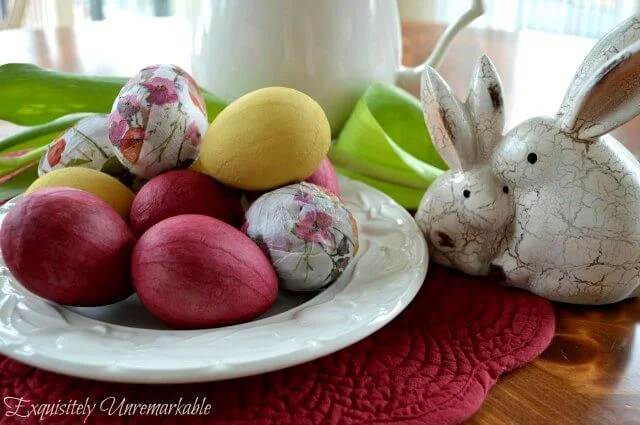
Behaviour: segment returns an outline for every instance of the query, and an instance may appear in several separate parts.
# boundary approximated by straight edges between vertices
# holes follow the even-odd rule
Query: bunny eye
[[[509,190],[508,186],[503,186],[502,191],[504,192],[502,193],[509,194]]]
[[[465,198],[469,198],[471,193],[468,189],[466,189],[463,191],[463,195]]]
[[[527,160],[530,164],[534,164],[537,162],[537,158],[538,159],[536,154],[532,152],[527,155]]]

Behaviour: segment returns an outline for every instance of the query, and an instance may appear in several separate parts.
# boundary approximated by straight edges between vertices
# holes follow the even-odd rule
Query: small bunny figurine
[[[423,77],[421,94],[426,121],[436,148],[450,169],[434,182],[424,196],[415,217],[417,223],[425,235],[431,252],[436,262],[475,275],[488,274],[491,260],[497,255],[499,247],[506,245],[514,215],[514,203],[508,186],[501,183],[491,171],[489,162],[495,146],[501,140],[504,123],[503,97],[500,80],[493,65],[486,56],[482,56],[473,72],[468,97],[464,104],[457,99],[447,84],[433,68],[427,68]]]
[[[428,239],[436,261],[465,271],[498,272],[508,285],[524,288],[551,300],[580,304],[607,304],[640,295],[640,164],[626,148],[605,134],[640,114],[640,17],[633,17],[618,26],[597,43],[578,70],[567,92],[557,115],[553,118],[539,117],[528,120],[509,131],[495,147],[490,159],[483,193],[498,194],[494,177],[512,193],[511,210],[489,196],[485,216],[507,218],[493,236],[485,234],[477,236],[478,244],[494,257],[480,256],[468,257],[465,250],[447,254],[435,241],[434,229],[441,224],[443,211],[458,218],[456,238],[477,228],[477,220],[469,220],[468,199],[461,203],[457,198],[439,207],[433,199],[442,197],[439,183],[426,193],[417,218]],[[462,122],[483,123],[475,126],[475,133],[494,134],[493,122],[486,121],[488,104],[479,115],[467,99],[467,111],[448,97],[440,94],[448,88],[432,69],[424,73],[422,93],[427,124],[435,142],[444,156],[453,149],[462,157],[468,154],[467,127]],[[453,240],[469,247],[470,239]],[[492,92],[501,93],[499,83]],[[462,170],[469,162],[461,161]],[[469,257],[470,265],[462,264]],[[458,195],[451,191],[450,199]],[[507,220],[515,212],[514,220]]]

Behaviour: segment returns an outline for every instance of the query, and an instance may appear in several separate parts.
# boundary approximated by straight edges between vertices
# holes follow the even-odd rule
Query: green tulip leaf
[[[30,64],[11,63],[0,66],[0,91],[2,98],[0,105],[0,119],[22,125],[37,125],[47,123],[63,116],[75,113],[109,113],[115,99],[128,78],[86,76],[49,70]],[[226,105],[226,102],[203,90],[209,119],[211,122]]]
[[[336,166],[334,170],[338,173],[350,178],[363,182],[387,194],[406,209],[416,211],[425,192],[425,190],[420,190],[383,181]]]
[[[30,64],[11,63],[0,66],[0,93],[2,97],[0,104],[0,119],[28,127],[0,141],[0,154],[5,155],[9,153],[30,149],[34,151],[19,158],[0,159],[0,176],[10,174],[24,166],[25,162],[42,153],[44,147],[54,140],[58,135],[81,119],[96,113],[109,113],[120,90],[127,80],[126,78],[86,76],[49,70]],[[212,121],[228,103],[203,90],[209,120]],[[24,184],[29,178],[36,179],[36,175],[27,171],[17,175]],[[13,193],[13,188],[6,193]],[[7,186],[5,182],[0,187]]]
[[[30,150],[20,154],[16,153],[11,155],[7,155],[0,157],[0,177],[2,177],[12,173],[16,170],[18,170],[34,163],[38,163],[41,157],[47,149],[47,146],[43,146],[37,149]]]
[[[0,185],[0,203],[4,202],[24,192],[31,184],[34,181],[38,178],[38,167],[36,163],[11,178],[2,178],[3,182]]]
[[[448,168],[434,147],[425,124],[420,102],[404,90],[392,85],[376,83],[369,86],[357,104],[336,142],[329,151],[329,158],[344,174],[370,184],[382,190],[407,208],[416,208],[425,190]]]
[[[48,144],[52,141],[65,130],[73,125],[79,120],[85,117],[93,115],[92,113],[77,113],[60,117],[50,122],[43,124],[31,126],[5,138],[0,141],[0,152],[4,154],[10,152],[31,148],[37,148]]]
[[[26,141],[18,144],[8,149],[0,150],[2,155],[9,153],[39,148],[48,145],[56,139],[60,134],[60,132],[53,132]]]
[[[445,172],[444,171],[432,165],[426,163],[418,162],[414,164],[414,168],[391,168],[350,153],[337,147],[332,147],[327,155],[333,165],[351,170],[353,172],[365,175],[373,176],[379,180],[383,180],[394,184],[424,191],[428,188],[433,181]]]

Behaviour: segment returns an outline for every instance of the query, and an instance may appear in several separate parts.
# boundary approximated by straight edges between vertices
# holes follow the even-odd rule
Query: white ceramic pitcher
[[[439,61],[455,33],[484,11],[481,0],[473,0],[473,7],[448,29],[425,64],[415,68],[404,68],[401,63],[402,47],[400,22],[396,0],[202,0],[195,23],[192,68],[195,79],[205,88],[226,100],[230,101],[258,88],[270,86],[286,86],[302,91],[316,100],[324,109],[335,133],[341,128],[357,101],[368,85],[374,82],[398,83],[402,85],[417,84],[421,71],[426,64],[433,66]]]

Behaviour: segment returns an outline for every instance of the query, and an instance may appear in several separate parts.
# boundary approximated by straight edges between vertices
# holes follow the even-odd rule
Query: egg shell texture
[[[67,305],[84,306],[105,305],[123,300],[133,293],[129,272],[130,258],[135,242],[135,238],[125,222],[103,201],[87,192],[70,188],[49,188],[27,195],[10,209],[3,222],[0,232],[0,242],[5,263],[11,272],[26,289],[48,300]]]
[[[241,194],[224,186],[209,176],[190,170],[172,170],[155,177],[144,186],[136,196],[131,207],[130,222],[131,227],[136,235],[141,235],[152,226],[167,218],[185,214],[197,214],[214,217],[233,225],[240,225],[243,217],[243,210],[241,204]]]
[[[336,173],[329,159],[325,157],[320,165],[312,175],[305,180],[306,182],[311,183],[324,188],[336,195],[340,195],[338,180]]]
[[[211,124],[204,138],[199,159],[202,167],[207,173],[226,185],[245,190],[259,191],[271,189],[306,179],[317,169],[329,149],[331,134],[328,120],[321,107],[310,97],[296,90],[280,87],[269,87],[252,92],[236,100],[222,111]]]
[[[132,274],[135,288],[143,304],[160,319],[182,328],[197,328],[227,325],[250,320],[265,312],[275,300],[278,286],[277,277],[268,259],[258,246],[237,229],[215,218],[198,215],[182,215],[164,220],[151,228],[141,237],[135,248],[132,260]]]
[[[115,101],[109,119],[109,138],[119,159],[125,167],[138,176],[147,179],[169,169],[189,167],[198,156],[201,139],[208,126],[207,115],[203,96],[193,78],[182,69],[174,65],[156,65],[145,68],[125,84]]]
[[[325,157],[321,164],[312,175],[305,179],[305,182],[314,184],[325,189],[334,194],[339,196],[340,193],[337,175],[329,159]],[[267,192],[268,191],[245,191],[244,193],[248,202],[251,203]]]
[[[113,177],[102,172],[87,168],[79,167],[71,167],[52,171],[37,179],[29,186],[25,193],[28,194],[45,188],[60,187],[70,187],[86,191],[96,196],[105,202],[124,218],[128,218],[131,206],[134,199],[134,193],[122,183]]]
[[[342,273],[358,252],[358,235],[356,222],[350,212],[335,195],[315,185],[304,182],[287,186],[265,194],[255,201],[246,212],[246,221],[243,228],[247,235],[267,252],[284,288],[299,291],[318,290],[335,281]]]
[[[41,157],[38,168],[38,175],[43,176],[51,171],[68,167],[84,167],[104,172],[116,178],[129,187],[135,190],[141,186],[143,181],[131,173],[121,164],[114,151],[108,136],[108,114],[98,114],[81,119],[74,125],[66,130],[58,137],[50,143],[45,154]]]

